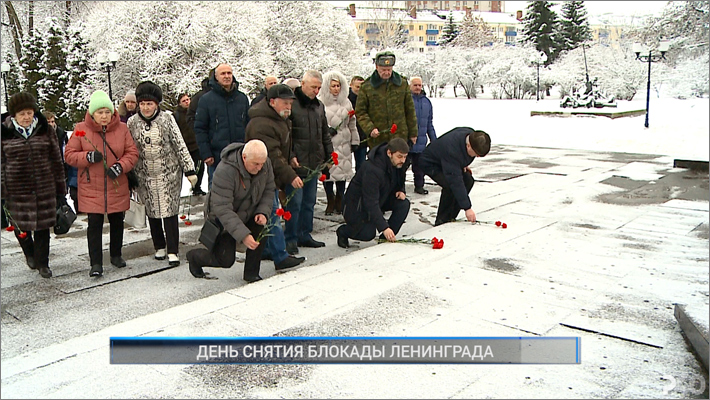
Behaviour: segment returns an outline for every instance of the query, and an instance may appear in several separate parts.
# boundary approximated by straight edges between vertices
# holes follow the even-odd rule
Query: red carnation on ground
[[[502,223],[502,227],[503,229],[507,229],[507,227],[508,227],[506,223]]]
[[[501,221],[497,221],[496,220],[495,225],[499,227],[500,225],[501,227]]]
[[[439,239],[438,239],[435,237],[433,237],[431,241],[432,244],[438,243]]]
[[[11,225],[7,227],[6,230],[6,231],[11,232],[13,232],[15,229],[15,227]]]
[[[283,217],[285,221],[289,221],[291,218],[291,212],[289,211],[287,211],[283,213]]]
[[[25,239],[27,237],[27,233],[26,232],[22,232],[17,236],[21,239]]]
[[[396,133],[397,129],[397,125],[396,124],[392,124],[392,126],[390,130],[390,131],[392,134]]]
[[[181,217],[179,218],[183,220],[187,218],[186,215],[182,215],[183,216],[179,216]]]
[[[284,215],[284,213],[285,213],[283,208],[278,208],[275,213],[276,215],[280,217]]]
[[[188,220],[189,221],[185,221],[185,225],[190,226],[192,225],[192,222]]]
[[[85,137],[86,133],[87,132],[83,131],[79,130],[81,131],[77,131],[72,134],[76,135],[78,137]]]
[[[325,174],[323,174],[319,177],[319,181],[321,182],[324,182],[327,178]]]

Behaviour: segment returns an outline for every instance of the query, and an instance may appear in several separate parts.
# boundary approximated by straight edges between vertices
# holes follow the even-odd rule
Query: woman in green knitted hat
[[[122,256],[122,247],[124,224],[124,214],[130,205],[130,196],[128,180],[126,175],[134,166],[138,159],[138,150],[126,125],[122,122],[109,97],[105,92],[98,90],[91,95],[89,107],[83,122],[77,124],[66,146],[65,155],[66,163],[78,168],[78,185],[79,211],[88,214],[87,237],[91,269],[89,275],[94,278],[103,275],[102,232],[105,214],[107,214],[110,225],[110,263],[119,268],[125,267],[126,263]]]

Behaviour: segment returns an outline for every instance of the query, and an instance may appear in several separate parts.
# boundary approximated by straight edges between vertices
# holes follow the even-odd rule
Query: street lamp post
[[[5,105],[7,109],[8,101],[8,96],[6,78],[7,73],[10,71],[10,64],[6,62],[3,61],[1,65],[2,80],[3,80],[5,99]]]
[[[655,55],[651,48],[646,48],[642,44],[636,43],[633,44],[633,50],[636,55],[636,59],[643,62],[648,62],[647,98],[646,105],[645,127],[649,128],[649,110],[650,98],[651,76],[651,63],[660,61],[665,59],[665,54],[669,48],[669,42],[666,40],[661,40],[657,51],[661,51],[659,55],[656,51]],[[641,55],[647,51],[648,51],[648,55]]]
[[[540,64],[545,62],[547,61],[547,57],[545,53],[544,52],[540,52],[537,56],[532,56],[530,60],[531,60],[531,62],[537,65],[537,80],[536,97],[536,101],[539,101],[540,75]]]
[[[101,53],[98,57],[98,60],[102,68],[105,68],[108,76],[109,98],[113,104],[112,90],[111,79],[111,70],[116,68],[116,64],[120,57],[118,53],[114,51],[108,53],[108,57]]]

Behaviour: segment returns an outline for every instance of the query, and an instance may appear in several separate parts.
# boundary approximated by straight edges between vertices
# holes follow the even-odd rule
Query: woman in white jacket
[[[338,165],[333,165],[329,171],[329,176],[324,183],[324,187],[327,197],[326,215],[330,215],[334,212],[341,215],[346,181],[354,176],[352,161],[352,149],[360,144],[353,108],[348,96],[348,84],[344,75],[337,71],[331,71],[323,74],[323,85],[328,87],[320,91],[318,97],[324,105],[334,150],[338,155]],[[334,181],[337,191],[337,195],[333,190]]]

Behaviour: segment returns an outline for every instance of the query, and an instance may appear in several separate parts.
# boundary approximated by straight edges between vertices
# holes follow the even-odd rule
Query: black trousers
[[[228,232],[223,232],[218,238],[213,248],[212,252],[204,248],[193,249],[189,253],[198,266],[203,267],[210,267],[231,268],[235,261],[236,245],[236,241]],[[260,269],[261,255],[266,243],[264,238],[255,250],[247,249],[243,275],[244,279],[254,278],[259,275]],[[264,227],[255,223],[252,216],[246,224],[246,227],[250,229],[252,236],[256,239]]]
[[[440,172],[430,177],[442,188],[435,224],[437,226],[454,220],[463,208],[462,206],[458,204],[451,189],[451,183],[448,181],[443,172]],[[475,181],[471,174],[464,172],[463,175],[463,182],[467,193],[470,193]]]
[[[91,265],[103,265],[102,246],[102,234],[104,219],[104,214],[92,213],[88,213],[88,221],[87,236],[90,260]],[[124,227],[124,212],[113,213],[108,214],[108,218],[110,226],[110,257],[120,257],[121,255]]]
[[[153,243],[156,250],[167,248],[167,254],[178,254],[179,240],[178,215],[165,218],[148,218]],[[164,225],[165,230],[162,229]]]
[[[14,233],[26,257],[33,257],[35,268],[48,267],[49,258],[50,236],[50,230],[48,229],[31,232],[24,232],[28,235],[23,239],[19,237],[20,233],[19,229],[15,229]]]
[[[387,223],[396,235],[399,232],[408,214],[410,207],[410,203],[408,199],[400,200],[393,196],[382,206],[382,211],[393,211]],[[348,238],[361,241],[369,241],[375,238],[377,230],[375,223],[371,221],[364,221],[366,222],[346,223],[344,230],[342,231]]]
[[[203,177],[205,169],[205,162],[201,159],[200,154],[198,149],[194,151],[190,152],[190,155],[194,164],[197,169],[196,173],[197,175],[197,182],[194,189],[201,188],[201,184]]]
[[[325,181],[324,183],[323,181],[324,190],[327,195],[331,197],[332,197],[336,196],[333,190],[333,186],[334,182],[330,181]],[[346,182],[344,181],[336,181],[335,184],[337,192],[337,194],[343,197],[345,193],[345,188]]]

